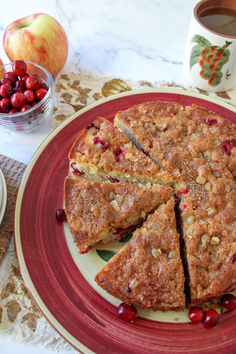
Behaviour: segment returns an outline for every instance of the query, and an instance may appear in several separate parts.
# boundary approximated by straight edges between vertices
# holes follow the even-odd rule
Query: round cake
[[[218,114],[197,106],[184,106],[173,102],[153,101],[136,105],[124,111],[117,112],[113,123],[100,116],[82,131],[74,143],[69,154],[69,169],[64,188],[67,219],[70,229],[79,248],[83,252],[97,242],[108,242],[118,237],[123,237],[127,229],[134,231],[133,236],[121,250],[105,264],[94,280],[109,293],[127,303],[154,310],[183,310],[185,306],[193,306],[218,297],[236,288],[236,125]],[[87,230],[93,230],[93,235]]]

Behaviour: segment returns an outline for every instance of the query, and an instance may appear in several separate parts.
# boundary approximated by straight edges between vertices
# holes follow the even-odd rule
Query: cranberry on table
[[[6,83],[4,84],[2,84],[0,88],[0,95],[4,98],[9,97],[12,93],[13,91],[12,86]]]
[[[205,314],[203,310],[201,308],[197,307],[194,307],[189,310],[189,314],[188,315],[190,320],[194,323],[199,323],[203,321],[205,316]]]
[[[2,112],[7,113],[8,113],[11,107],[10,99],[8,98],[3,98],[0,102],[0,107]]]
[[[232,294],[227,294],[222,297],[222,305],[226,308],[230,310],[236,309],[236,297]]]
[[[9,79],[14,83],[18,80],[18,77],[16,75],[15,76],[13,72],[7,72],[4,76],[4,78]]]
[[[41,85],[40,86],[40,81],[38,80],[39,79],[33,76],[30,76],[26,78],[25,83],[26,88],[31,90],[35,90],[39,89]]]
[[[34,101],[35,99],[35,95],[33,91],[28,89],[29,90],[25,90],[24,92],[24,96],[26,97],[27,102],[31,102],[30,103]]]
[[[58,209],[56,212],[56,218],[58,221],[62,221],[60,222],[66,221],[67,217],[66,219],[66,214],[64,209]]]
[[[11,105],[15,108],[20,108],[25,105],[26,101],[26,99],[23,93],[19,92],[14,93],[11,97]]]
[[[27,68],[26,63],[24,61],[20,60],[16,60],[16,62],[15,60],[12,66],[13,73],[17,76],[24,76],[22,75],[26,74]]]
[[[43,99],[47,93],[47,89],[43,88],[38,88],[40,89],[36,90],[35,95],[37,100],[39,101]]]
[[[128,305],[124,303],[121,303],[118,307],[118,313],[119,317],[128,322],[134,322],[137,317],[137,311],[135,307],[131,305]]]
[[[218,323],[219,319],[219,315],[216,310],[212,309],[211,309],[207,311],[206,311],[205,315],[204,324],[207,326],[212,327],[216,325]]]

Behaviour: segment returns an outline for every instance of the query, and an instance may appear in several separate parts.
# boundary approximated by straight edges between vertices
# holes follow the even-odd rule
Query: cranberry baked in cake
[[[76,242],[81,252],[85,251],[91,246],[99,241],[108,242],[120,237],[120,230],[136,225],[145,219],[148,213],[167,200],[171,197],[171,188],[166,187],[159,185],[151,185],[143,187],[134,184],[102,182],[95,182],[79,179],[73,179],[66,176],[64,189],[65,193],[65,208],[68,224]]]
[[[108,262],[95,277],[96,282],[105,290],[112,295],[127,303],[147,309],[167,311],[170,310],[184,310],[185,305],[184,282],[185,281],[182,262],[180,256],[179,239],[179,235],[176,230],[176,221],[174,208],[175,204],[173,198],[165,204],[160,205],[153,214],[149,215],[141,228],[136,229],[130,241],[114,256]]]

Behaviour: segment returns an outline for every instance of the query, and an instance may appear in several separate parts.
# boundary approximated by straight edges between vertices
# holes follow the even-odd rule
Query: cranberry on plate
[[[189,310],[189,314],[188,315],[190,320],[194,323],[198,323],[203,321],[204,320],[205,314],[203,310],[201,309],[203,308],[198,307],[194,307]]]
[[[219,319],[219,315],[217,311],[213,309],[211,309],[207,311],[206,310],[205,315],[204,324],[207,326],[212,327],[216,325],[218,323]]]
[[[57,220],[62,222],[65,221],[66,221],[66,215],[65,210],[61,208],[62,209],[58,209],[56,212],[56,218]]]
[[[137,311],[135,307],[131,305],[128,305],[124,303],[121,303],[118,307],[118,313],[119,317],[128,322],[134,322],[137,317]]]
[[[222,297],[222,305],[229,310],[231,310],[236,309],[236,297],[232,294],[227,294]]]

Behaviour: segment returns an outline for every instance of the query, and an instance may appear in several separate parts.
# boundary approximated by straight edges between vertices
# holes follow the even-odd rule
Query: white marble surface
[[[62,24],[67,33],[69,41],[69,54],[67,62],[62,72],[67,73],[73,71],[120,77],[127,79],[143,79],[151,81],[164,80],[183,84],[187,83],[183,73],[182,65],[185,46],[192,10],[198,0],[51,0],[42,0],[38,1],[26,0],[22,1],[16,0],[4,1],[4,11],[0,11],[0,44],[6,26],[13,21],[20,18],[34,13],[43,12],[53,16]],[[30,134],[7,132],[0,126],[0,152],[25,163],[29,162],[36,149],[49,132],[49,126],[45,124],[36,131]],[[50,349],[36,348],[12,342],[9,338],[0,337],[0,350],[1,354],[22,353],[49,353]],[[0,50],[0,56],[5,64],[8,61],[1,43]]]
[[[103,75],[122,77],[128,79],[143,79],[151,81],[162,80],[185,84],[186,80],[183,73],[182,63],[188,29],[193,8],[198,0],[115,0],[42,0],[38,1],[26,0],[22,2],[17,0],[4,2],[4,11],[0,11],[0,34],[2,38],[5,27],[14,20],[38,12],[44,12],[53,16],[62,24],[66,31],[69,39],[69,54],[67,62],[62,72],[80,71]],[[45,125],[34,132],[29,134],[7,132],[0,126],[0,152],[27,164],[40,143],[49,134],[49,127]],[[2,44],[0,50],[0,56],[4,63],[8,62]]]

